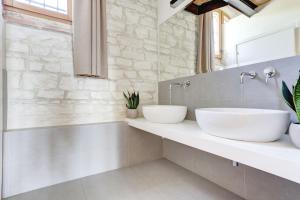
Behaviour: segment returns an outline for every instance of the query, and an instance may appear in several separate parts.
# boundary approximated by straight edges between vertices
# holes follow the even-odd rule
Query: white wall
[[[225,60],[223,61],[225,65],[232,65],[235,61],[235,45],[245,41],[268,33],[272,33],[292,26],[296,26],[299,21],[300,23],[300,5],[299,0],[271,0],[269,4],[264,7],[256,14],[250,18],[243,15],[241,15],[229,21],[224,27],[225,31],[224,36],[224,48]]]
[[[179,12],[187,6],[187,5],[193,1],[194,0],[184,0],[178,7],[174,8],[170,7],[170,1],[172,0],[158,0],[158,23],[159,25],[163,23],[178,12]]]
[[[125,116],[125,103],[122,92],[133,88],[140,91],[141,104],[156,104],[157,98],[157,0],[142,1],[138,0],[128,0],[120,1],[108,0],[107,10],[108,38],[108,80],[89,78],[75,77],[73,69],[71,26],[62,27],[67,33],[47,30],[57,26],[62,29],[60,24],[51,21],[34,18],[23,15],[19,16],[11,13],[7,13],[7,24],[6,37],[7,49],[6,53],[7,87],[8,97],[7,129],[16,129],[74,124],[81,124],[123,120]],[[24,26],[18,22],[29,22],[35,26]]]

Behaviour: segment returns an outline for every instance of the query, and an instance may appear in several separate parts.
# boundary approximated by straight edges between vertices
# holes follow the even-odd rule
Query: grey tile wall
[[[169,104],[169,94],[168,89],[171,82],[190,80],[192,85],[188,89],[176,88],[172,89],[172,100],[173,104],[188,105],[188,119],[195,119],[194,110],[195,108],[208,107],[243,107],[256,108],[279,109],[288,109],[282,100],[280,91],[281,89],[281,81],[285,80],[288,85],[292,85],[297,79],[299,75],[300,65],[300,56],[295,57],[246,66],[238,68],[229,69],[222,71],[182,78],[161,82],[159,84],[159,104]],[[271,79],[267,85],[265,82],[265,78],[262,71],[266,68],[271,66],[277,69],[278,74],[275,79]],[[254,71],[258,72],[258,77],[252,81],[246,77],[244,85],[240,84],[240,72]],[[295,119],[295,115],[293,113],[293,119]]]
[[[4,197],[10,196],[60,183],[107,171],[137,164],[143,162],[158,159],[162,157],[162,142],[161,138],[130,127],[124,122],[115,122],[111,123],[104,123],[85,125],[55,127],[27,129],[4,132]]]
[[[171,82],[190,80],[193,85],[185,90],[178,88],[174,88],[172,94],[172,100],[173,104],[188,105],[188,114],[187,118],[194,120],[195,116],[194,112],[195,108],[210,107],[242,107],[291,110],[284,104],[281,95],[281,81],[284,80],[291,86],[297,79],[299,75],[300,63],[300,56],[268,62],[206,74],[199,75],[162,82],[159,83],[159,104],[169,104],[169,94],[168,89]],[[233,192],[248,200],[296,200],[300,199],[300,185],[267,173],[242,165],[238,167],[232,167],[231,161],[167,140],[164,140],[163,147],[164,157],[168,159]],[[263,72],[264,68],[272,66],[277,69],[278,75],[275,79],[270,80],[268,84],[265,83]],[[254,80],[246,79],[243,86],[240,85],[240,73],[246,71],[254,71],[258,72],[258,77]],[[292,120],[297,119],[292,111]]]
[[[237,167],[233,166],[231,161],[181,144],[168,140],[164,140],[163,144],[164,148],[164,157],[169,160],[199,175],[236,194],[248,200],[300,200],[300,185],[296,183],[287,180],[241,164]]]

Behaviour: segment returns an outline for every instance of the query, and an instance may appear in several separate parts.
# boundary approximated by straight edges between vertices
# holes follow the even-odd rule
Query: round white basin
[[[170,124],[179,123],[183,121],[184,120],[187,113],[187,107],[185,106],[165,105],[149,105],[147,106],[143,106],[143,114],[145,118],[146,119],[151,122],[157,123]]]
[[[290,116],[289,112],[285,111],[275,110],[253,109],[241,108],[205,108],[201,109],[196,109],[196,118],[199,125],[206,133],[212,135],[229,139],[258,142],[269,142],[277,140],[286,132],[290,123]]]

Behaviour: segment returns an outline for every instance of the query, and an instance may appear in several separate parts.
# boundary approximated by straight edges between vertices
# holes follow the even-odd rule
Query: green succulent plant
[[[123,94],[126,100],[127,101],[126,106],[128,109],[137,109],[137,108],[139,104],[139,92],[135,92],[135,91],[132,93],[131,93],[127,91],[127,95],[124,91]]]
[[[290,90],[285,82],[286,81],[282,81],[282,93],[286,103],[296,114],[298,119],[299,124],[300,122],[300,74],[299,77],[295,86],[292,87],[292,91],[290,91]]]

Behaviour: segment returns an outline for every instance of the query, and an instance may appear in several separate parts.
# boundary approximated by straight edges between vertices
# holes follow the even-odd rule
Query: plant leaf
[[[138,107],[139,103],[139,92],[137,92],[137,100],[136,107]]]
[[[123,92],[123,95],[126,100],[127,101],[126,106],[128,109],[136,109],[138,107],[139,103],[139,92],[137,92],[134,90],[131,94],[128,90],[125,92]]]
[[[299,77],[296,84],[294,88],[294,96],[293,101],[294,99],[294,104],[296,112],[299,122],[300,122],[300,75]]]
[[[287,104],[292,110],[296,111],[295,105],[293,97],[293,94],[292,94],[284,81],[282,81],[282,93],[285,100]]]
[[[125,93],[124,91],[123,94],[124,98],[128,101],[128,97]]]

